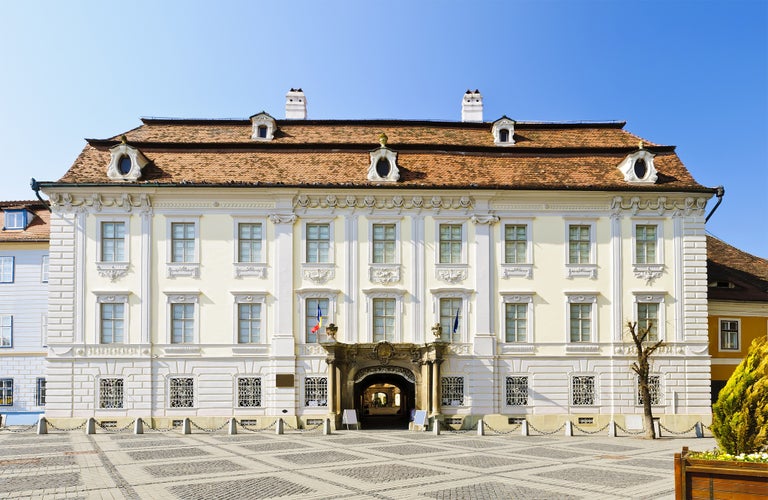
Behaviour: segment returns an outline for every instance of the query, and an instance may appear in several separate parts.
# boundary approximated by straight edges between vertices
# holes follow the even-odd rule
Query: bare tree
[[[631,366],[632,370],[638,375],[638,385],[643,404],[644,416],[645,437],[648,439],[656,439],[655,431],[653,424],[652,403],[649,385],[650,371],[650,357],[656,350],[664,345],[664,341],[662,339],[655,341],[647,341],[649,335],[652,329],[652,323],[648,322],[647,328],[639,328],[636,323],[629,321],[627,325],[630,334],[635,344],[637,351],[637,359]]]

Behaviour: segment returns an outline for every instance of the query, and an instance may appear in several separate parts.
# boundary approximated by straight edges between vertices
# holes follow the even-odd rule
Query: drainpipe
[[[31,188],[35,193],[39,201],[45,205],[49,212],[51,212],[51,209],[48,203],[41,197],[40,192],[40,185],[38,181],[37,182],[35,178],[31,178],[30,185]]]
[[[712,209],[705,219],[705,224],[715,212],[720,205],[722,201],[724,196],[725,190],[723,186],[718,186],[714,189],[716,189],[716,196],[718,200],[716,204]]]

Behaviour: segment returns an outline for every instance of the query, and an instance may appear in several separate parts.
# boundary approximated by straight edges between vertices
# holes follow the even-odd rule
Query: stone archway
[[[369,367],[358,371],[354,378],[354,405],[363,428],[367,429],[382,428],[407,428],[410,420],[411,411],[416,408],[415,387],[416,378],[410,370],[401,367],[380,365]]]

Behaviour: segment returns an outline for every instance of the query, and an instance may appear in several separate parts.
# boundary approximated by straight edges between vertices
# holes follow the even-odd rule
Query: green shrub
[[[713,422],[711,428],[721,450],[732,455],[756,453],[765,450],[768,444],[768,342],[764,339],[757,339],[752,344],[746,356],[738,366],[720,393],[717,401],[713,406]]]

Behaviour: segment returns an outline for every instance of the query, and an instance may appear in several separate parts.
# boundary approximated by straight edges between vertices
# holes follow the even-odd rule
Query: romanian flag
[[[316,333],[322,326],[322,313],[319,302],[318,304],[317,311],[316,319],[317,317],[317,323],[311,330],[312,333]]]
[[[454,319],[452,332],[454,335],[457,331],[459,326],[459,314],[460,308],[457,308],[456,314]]]

